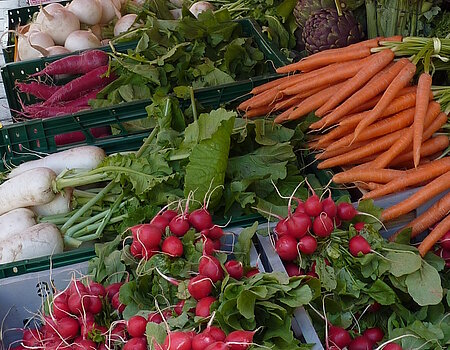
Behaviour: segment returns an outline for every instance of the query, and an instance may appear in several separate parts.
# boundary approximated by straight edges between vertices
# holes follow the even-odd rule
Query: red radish
[[[161,215],[157,215],[151,220],[151,224],[156,227],[160,229],[163,233],[169,224],[169,220],[163,216]]]
[[[212,228],[213,224],[212,218],[210,214],[204,207],[200,209],[195,210],[189,214],[189,221],[190,225],[200,232],[201,230]]]
[[[197,275],[199,276],[194,277],[189,281],[188,286],[188,290],[192,297],[196,299],[197,300],[199,300],[208,296],[211,294],[213,286],[211,281],[208,277],[201,275]]]
[[[214,326],[211,326],[207,328],[204,332],[208,332],[210,334],[218,341],[223,341],[226,339],[226,335],[224,331],[223,330],[219,328]]]
[[[230,276],[231,277],[238,280],[242,279],[244,272],[243,264],[240,262],[235,260],[231,260],[225,263],[225,268],[227,272]]]
[[[349,221],[353,219],[357,214],[357,212],[355,208],[349,203],[343,202],[338,204],[337,209],[337,213],[339,218],[344,221]]]
[[[192,340],[189,334],[179,331],[175,331],[177,332],[170,332],[166,338],[164,342],[164,347],[168,350],[191,350],[192,346]]]
[[[112,298],[111,303],[113,308],[119,311],[119,313],[122,313],[125,309],[126,306],[120,302],[119,297],[119,293],[116,293]]]
[[[71,317],[66,317],[61,319],[60,319],[57,324],[57,330],[60,336],[64,339],[71,339],[75,338],[78,334],[80,329],[79,324],[77,320]]]
[[[76,315],[83,314],[87,311],[89,310],[90,304],[90,296],[86,294],[73,294],[69,296],[68,303],[69,308],[71,312],[72,313]]]
[[[166,218],[169,222],[179,214],[176,211],[172,210],[167,210],[165,211],[160,215]]]
[[[53,312],[53,316],[57,319],[60,319],[68,316],[71,312],[70,310],[67,302],[63,300],[55,300],[53,303],[53,309],[52,307]]]
[[[120,289],[120,288],[123,284],[122,282],[118,282],[110,285],[106,286],[106,292],[109,299],[112,299],[114,295],[118,293]]]
[[[351,341],[348,347],[349,350],[372,350],[373,348],[373,343],[367,338],[363,336],[358,336]]]
[[[322,212],[323,208],[321,201],[320,203],[320,198],[315,194],[311,196],[305,201],[305,213],[310,216],[312,217],[316,217],[317,216]]]
[[[162,314],[165,319],[168,319],[172,317],[173,315],[172,310],[168,309],[167,309],[163,311]]]
[[[282,260],[288,261],[292,261],[296,259],[298,255],[297,246],[297,242],[294,238],[289,235],[287,235],[279,238],[277,242],[275,247],[278,254]]]
[[[133,226],[128,229],[131,231],[133,238],[133,239],[137,239],[137,235],[138,231],[143,225],[144,224],[140,224]]]
[[[78,321],[80,324],[81,326],[84,323],[90,322],[94,323],[95,321],[95,315],[89,312],[81,315],[80,315],[77,317]]]
[[[247,278],[251,278],[252,276],[256,275],[260,272],[258,268],[253,268],[249,270],[248,270],[245,275]]]
[[[445,250],[441,248],[435,252],[435,254],[445,260],[446,267],[450,267],[450,252],[449,250]]]
[[[320,237],[329,237],[334,229],[334,225],[332,219],[328,217],[326,213],[322,213],[314,219],[313,226],[313,230],[316,235]]]
[[[357,232],[360,232],[363,228],[364,230],[365,224],[364,222],[363,222],[357,222],[359,223],[355,223],[354,227]]]
[[[38,329],[26,329],[23,334],[22,341],[23,345],[26,347],[39,346],[42,338],[42,336]]]
[[[158,248],[162,238],[162,231],[157,227],[150,224],[145,224],[138,228],[136,237],[137,241],[138,241],[144,245],[146,249],[150,250]]]
[[[105,344],[104,343],[100,343],[102,344],[99,344],[98,349],[99,350],[109,350]]]
[[[297,206],[295,210],[294,214],[301,213],[306,213],[305,203],[298,199],[297,202]]]
[[[95,315],[101,312],[103,308],[102,302],[99,296],[94,295],[90,295],[85,297],[90,299],[87,311]]]
[[[331,196],[327,198],[326,198],[322,201],[323,211],[324,212],[326,213],[328,217],[332,218],[336,217],[337,213],[337,207]]]
[[[383,339],[384,335],[384,332],[378,327],[372,327],[374,328],[370,328],[366,329],[363,333],[363,336],[367,338],[374,343],[378,343],[379,342]]]
[[[221,244],[220,240],[213,240],[213,246],[215,251],[219,251],[221,248]]]
[[[182,314],[184,305],[185,304],[185,300],[180,300],[176,305],[174,308],[174,311],[178,316]]]
[[[85,339],[79,339],[81,340],[77,340],[72,344],[72,348],[74,349],[93,350],[97,350],[97,344],[91,340]]]
[[[314,253],[317,247],[317,242],[315,238],[310,235],[306,235],[300,239],[297,246],[298,249],[301,253],[309,255]]]
[[[130,336],[133,337],[140,337],[144,335],[146,330],[147,320],[143,317],[139,315],[135,315],[128,320],[127,325],[127,330]]]
[[[90,282],[88,286],[88,290],[91,295],[94,295],[104,297],[106,296],[106,290],[104,286],[102,284],[94,282]]]
[[[146,337],[140,337],[136,338],[132,338],[124,345],[123,350],[147,350],[147,342],[145,338]]]
[[[214,226],[210,228],[207,237],[211,238],[213,240],[220,240],[224,233],[222,228],[218,226]]]
[[[374,302],[373,305],[372,303],[368,309],[368,312],[373,313],[374,313],[381,309],[381,304],[377,303],[379,302]]]
[[[213,256],[210,256],[204,255],[200,258],[199,267],[199,273],[211,279],[214,283],[224,278],[224,275],[222,267],[219,260]]]
[[[212,314],[210,308],[211,306],[217,299],[211,296],[209,296],[199,300],[196,306],[195,313],[196,316],[204,317],[208,317]]]
[[[130,252],[135,258],[140,259],[143,257],[142,252],[142,244],[137,241],[138,240],[133,240],[133,241],[130,246]]]
[[[161,248],[163,252],[172,257],[181,257],[183,254],[183,245],[180,239],[174,236],[169,236],[163,241],[162,248]]]
[[[390,343],[386,344],[383,348],[383,350],[403,350],[401,346],[395,343]]]
[[[60,87],[53,85],[49,85],[37,82],[24,83],[22,82],[16,82],[15,84],[17,88],[18,88],[20,92],[29,94],[41,100],[45,100],[51,97]]]
[[[340,227],[342,223],[340,218],[339,217],[335,217],[334,220],[335,227],[338,228]]]
[[[294,238],[299,239],[305,235],[306,235],[311,226],[311,221],[310,217],[306,214],[302,213],[297,213],[291,216],[290,216],[286,224],[288,229],[288,234]]]
[[[349,345],[352,340],[350,335],[348,331],[343,328],[331,325],[329,328],[328,338],[331,343],[341,349],[346,347],[349,346]]]
[[[150,322],[151,322],[159,324],[163,322],[163,319],[160,313],[154,312],[149,314],[147,319],[149,323]]]
[[[111,333],[110,340],[113,341],[117,341],[124,342],[127,338],[127,336],[125,330],[126,327],[125,326],[123,323],[119,323],[114,326],[114,328],[112,328]]]
[[[158,253],[158,250],[148,250],[145,246],[143,247],[142,248],[142,256],[145,260],[149,260],[152,257]]]
[[[441,238],[440,243],[441,246],[444,250],[449,251],[450,251],[450,231],[449,231]]]
[[[215,249],[213,240],[205,236],[202,236],[203,248],[203,254],[206,255],[211,255],[213,254]]]
[[[349,250],[352,255],[356,257],[361,253],[364,255],[370,253],[371,251],[371,247],[370,245],[365,238],[360,235],[356,235],[349,240]]]
[[[70,74],[74,75],[79,74],[84,74],[89,72],[96,68],[107,65],[109,60],[109,56],[106,52],[99,50],[90,50],[84,52],[80,55],[68,56],[51,63],[42,70],[38,72],[31,75],[31,77],[46,75],[54,76],[55,75],[66,74]]]
[[[96,68],[90,71],[84,75],[69,82],[60,88],[60,89],[42,104],[46,106],[53,105],[56,103],[73,99],[73,96],[77,96],[81,94],[86,91],[92,90],[100,87],[105,86],[110,83],[116,79],[116,75],[112,73],[107,77],[102,77],[109,71],[109,67],[107,65]]]
[[[288,234],[289,230],[287,224],[287,219],[281,219],[277,224],[274,229],[274,231],[278,236],[282,236],[286,234]]]
[[[192,350],[203,350],[209,346],[217,341],[212,335],[205,331],[201,333],[194,336],[192,340]]]
[[[169,228],[172,233],[176,236],[181,237],[185,235],[188,231],[190,229],[190,225],[188,220],[185,216],[181,215],[179,215],[171,220],[169,223]]]
[[[230,348],[226,343],[219,341],[208,346],[205,350],[229,350]]]
[[[249,348],[253,341],[253,337],[255,333],[254,331],[250,331],[238,330],[232,332],[228,334],[225,341],[227,345],[228,345],[230,350],[245,350]]]
[[[289,262],[286,262],[284,266],[289,277],[291,277],[303,275],[303,273],[299,266],[297,264]]]
[[[77,281],[72,281],[68,288],[67,292],[69,296],[72,294],[86,294],[88,291],[85,285],[80,281],[76,280]]]

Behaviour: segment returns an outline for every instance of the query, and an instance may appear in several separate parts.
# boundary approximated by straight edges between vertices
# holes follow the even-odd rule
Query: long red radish
[[[425,238],[420,244],[418,248],[420,254],[423,258],[427,253],[450,229],[450,214],[447,215]]]
[[[310,127],[313,129],[317,129],[331,124],[340,119],[365,102],[383,92],[384,92],[396,77],[410,62],[406,59],[400,59],[399,61],[375,75],[364,87],[357,91],[333,111],[320,121],[312,124]],[[378,101],[377,104],[381,102]]]
[[[407,199],[397,204],[386,209],[382,213],[381,218],[383,221],[387,221],[392,220],[417,208],[435,196],[449,189],[450,187],[450,171],[443,174],[428,184],[423,187]]]
[[[355,75],[347,81],[345,85],[322,106],[314,113],[318,116],[323,116],[327,112],[339,105],[343,101],[360,88],[385,67],[394,59],[394,52],[390,50],[384,50],[371,56],[370,59],[364,67]]]
[[[450,193],[448,193],[427,210],[389,238],[390,241],[394,241],[401,231],[408,228],[411,228],[411,238],[413,238],[431,227],[444,218],[450,211]]]
[[[371,169],[363,169],[355,170],[351,169],[334,175],[332,180],[336,183],[340,184],[353,182],[360,181],[366,182],[387,183],[395,179],[401,178],[405,173],[404,171],[388,169],[381,169],[374,171]]]
[[[24,83],[22,82],[16,82],[15,85],[19,90],[20,92],[29,94],[41,100],[45,100],[51,97],[60,87],[55,85],[49,85],[37,82]]]
[[[441,159],[433,161],[427,164],[420,166],[417,168],[402,173],[405,174],[397,178],[393,179],[385,185],[380,187],[377,189],[363,195],[362,199],[372,199],[392,193],[400,191],[406,187],[413,186],[440,176],[444,173],[450,171],[450,157],[446,157]],[[378,173],[378,171],[374,171],[374,173]]]
[[[90,71],[84,75],[78,78],[71,81],[60,88],[57,92],[44,102],[44,105],[50,105],[64,101],[71,100],[75,94],[75,96],[80,94],[85,91],[89,91],[106,85],[115,80],[116,77],[114,73],[111,73],[107,78],[102,76],[108,73],[109,67],[107,66],[102,66]]]
[[[89,110],[90,108],[86,103],[85,105],[65,106],[46,106],[42,104],[36,105],[24,106],[23,114],[28,118],[33,119],[43,119],[74,114],[80,112],[84,110]]]
[[[430,74],[426,73],[422,73],[419,78],[417,88],[417,93],[415,109],[414,122],[413,150],[414,156],[414,166],[417,167],[420,161],[420,150],[423,136],[424,126],[425,117],[427,113],[428,103],[428,95],[429,97],[432,82],[432,78]]]
[[[400,72],[394,79],[384,93],[382,97],[375,107],[371,111],[369,115],[359,123],[355,130],[355,134],[354,141],[358,139],[360,133],[367,127],[377,120],[381,116],[383,112],[388,106],[395,98],[400,90],[406,86],[410,81],[414,75],[416,71],[416,67],[413,63],[408,63]]]
[[[106,52],[99,50],[84,51],[81,55],[71,56],[65,57],[50,64],[40,71],[31,75],[31,77],[46,75],[55,76],[53,75],[68,74],[74,75],[77,74],[85,74],[99,67],[107,65],[109,60],[109,56]]]
[[[75,131],[73,132],[56,135],[54,136],[55,144],[59,146],[76,143],[78,142],[82,142],[86,140],[86,135],[81,131]],[[105,127],[91,128],[89,131],[94,138],[100,138],[105,137],[111,135],[111,128],[108,126],[103,126]]]

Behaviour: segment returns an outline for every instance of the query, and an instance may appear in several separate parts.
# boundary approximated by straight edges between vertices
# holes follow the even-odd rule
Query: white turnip
[[[36,215],[41,217],[69,213],[72,209],[72,195],[73,189],[69,188],[65,188],[63,192],[56,194],[55,198],[51,202],[44,204],[36,206],[30,207]]]
[[[56,178],[56,175],[54,171],[48,168],[35,168],[21,174],[7,181],[0,185],[0,215],[1,215],[14,209],[49,203],[56,196],[52,189],[53,183]]]
[[[189,9],[192,14],[193,14],[197,19],[200,13],[205,11],[210,10],[214,11],[215,10],[214,5],[206,1],[201,1],[194,3]]]
[[[8,263],[21,260],[36,258],[49,255],[62,253],[63,249],[63,241],[60,233],[58,229],[55,225],[47,223],[40,223],[6,240],[4,240],[0,246],[0,264]]]
[[[76,15],[69,11],[65,9],[61,9],[57,10],[52,14],[46,13],[45,9],[43,9],[45,17],[41,24],[41,30],[51,36],[57,45],[64,45],[67,37],[73,32],[80,29],[80,23]]]
[[[25,208],[18,208],[4,214],[0,216],[0,242],[6,239],[13,237],[17,234],[35,225],[36,225],[35,215],[33,211]]]
[[[48,56],[53,56],[67,54],[71,52],[63,46],[55,45],[57,46],[53,46],[46,48],[46,49],[48,53]]]
[[[105,24],[106,24],[112,21],[117,15],[118,10],[115,6],[113,2],[110,0],[100,0],[100,1],[102,8],[102,16],[100,22],[100,23]]]
[[[99,0],[74,0],[67,6],[68,10],[75,14],[78,18],[80,22],[90,25],[95,25],[99,23],[102,17],[102,6]]]
[[[137,16],[136,14],[127,14],[119,19],[115,25],[114,28],[114,36],[117,36],[128,31],[131,27],[136,27],[135,23]]]
[[[52,154],[43,158],[37,160],[26,162],[15,168],[9,173],[8,177],[12,178],[28,170],[41,167],[49,168],[53,170],[56,174],[60,174],[64,170],[78,169],[87,170],[91,170],[97,167],[103,160],[105,156],[105,152],[101,148],[94,146],[81,146],[64,151]]]
[[[90,31],[84,30],[78,30],[71,33],[67,38],[65,42],[64,47],[68,50],[72,52],[77,51],[97,48],[101,46],[101,42],[100,41],[95,34]]]
[[[26,35],[20,35],[18,41],[18,49],[19,59],[22,61],[38,58],[44,56],[42,49],[46,49],[55,45],[55,44],[51,36],[45,33],[38,31],[28,32]]]
[[[97,24],[98,25],[91,26],[89,29],[100,41],[103,40],[103,36],[102,29],[101,25]]]
[[[53,3],[46,5],[43,9],[49,14],[54,14],[57,10],[64,9],[64,7],[62,4],[58,3]],[[41,10],[37,15],[35,22],[37,24],[42,24],[43,21],[45,17],[44,11]]]

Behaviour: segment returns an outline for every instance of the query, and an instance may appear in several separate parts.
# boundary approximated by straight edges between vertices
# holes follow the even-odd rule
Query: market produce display
[[[22,110],[16,114],[31,120],[7,126],[0,143],[5,171],[0,176],[0,349],[179,350],[251,350],[255,349],[306,350],[438,350],[450,347],[450,211],[449,104],[450,40],[448,36],[448,6],[443,2],[268,0],[213,1],[111,0],[77,0],[41,6],[30,23],[17,29],[19,58],[41,57],[39,69],[25,69],[14,83]],[[15,285],[25,290],[37,288],[36,300],[21,300]],[[125,105],[134,116],[122,124],[114,108]],[[53,131],[42,133],[40,119],[60,121]],[[82,51],[54,59],[42,58],[54,50]],[[69,133],[61,121],[74,117],[81,129]],[[97,49],[105,37],[109,48]],[[205,92],[221,98],[202,97]],[[125,50],[120,44],[135,43]]]

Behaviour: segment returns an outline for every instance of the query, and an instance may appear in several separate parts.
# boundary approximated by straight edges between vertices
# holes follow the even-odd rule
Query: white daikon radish
[[[38,58],[44,56],[41,49],[45,49],[49,47],[54,46],[55,44],[51,36],[45,33],[37,31],[34,31],[25,35],[20,35],[18,41],[18,51],[20,60],[23,61]]]
[[[128,31],[133,25],[135,23],[137,16],[136,14],[127,14],[118,20],[114,28],[114,36],[117,36]]]
[[[97,167],[103,160],[105,156],[105,152],[101,148],[94,146],[81,146],[52,154],[40,159],[27,162],[22,164],[15,168],[9,173],[8,177],[13,178],[31,169],[38,168],[49,168],[59,175],[64,170],[78,169],[87,170],[91,170]]]
[[[72,198],[73,188],[65,188],[62,192],[58,193],[52,201],[48,203],[32,207],[31,208],[36,215],[42,217],[54,215],[63,214],[69,213],[72,209]]]
[[[210,10],[214,11],[215,10],[214,6],[210,3],[206,1],[201,1],[194,3],[189,9],[192,14],[193,14],[197,19],[200,13],[205,11]]]
[[[89,28],[92,33],[101,41],[103,39],[102,35],[103,35],[102,31],[102,27],[98,24],[94,25]]]
[[[76,15],[69,11],[65,9],[61,9],[57,10],[52,14],[47,13],[44,8],[43,10],[45,17],[42,22],[41,26],[41,30],[51,36],[57,45],[64,45],[66,39],[71,33],[80,29],[80,23]]]
[[[70,51],[64,47],[62,46],[51,46],[53,47],[49,47],[46,49],[48,53],[48,56],[60,55],[70,53]]]
[[[58,254],[63,252],[63,240],[59,231],[55,225],[48,223],[41,223],[24,230],[21,233],[14,236],[1,242],[0,247],[0,264],[3,264],[23,260]]]
[[[91,31],[83,30],[78,30],[71,33],[66,39],[64,47],[72,52],[80,50],[92,49],[97,48],[101,46],[101,42]]]
[[[32,169],[6,181],[0,185],[0,215],[1,215],[14,209],[49,203],[56,196],[52,189],[53,182],[56,178],[56,175],[54,171],[48,168],[38,168]]]
[[[32,226],[36,225],[35,214],[32,210],[24,208],[19,208],[10,211],[0,216],[0,245],[3,240],[10,238]]]
[[[62,4],[58,3],[52,3],[50,4],[45,6],[44,8],[46,12],[50,14],[54,14],[57,10],[64,9],[64,7]],[[40,10],[36,18],[35,23],[39,24],[43,24],[42,23],[45,17],[44,12],[41,10]]]
[[[90,25],[95,25],[99,23],[102,17],[102,6],[99,0],[74,0],[67,6],[68,10],[75,14],[78,18],[80,22]]]
[[[119,17],[117,15],[118,10],[115,6],[112,0],[99,0],[102,6],[102,17],[100,23],[105,24],[111,22],[115,17]]]

